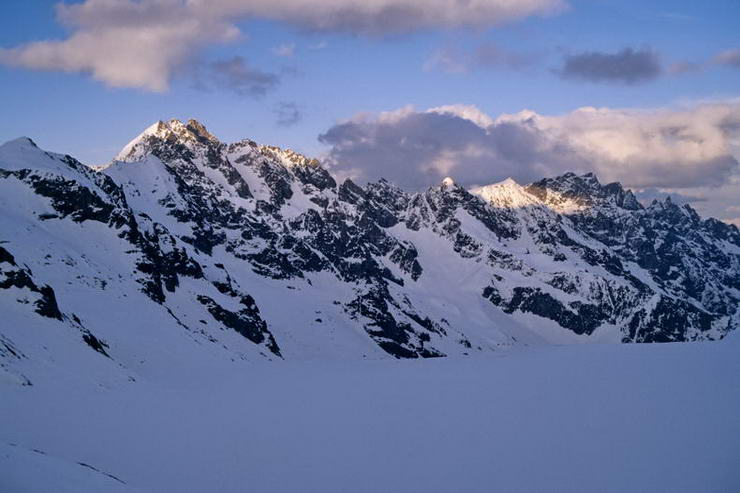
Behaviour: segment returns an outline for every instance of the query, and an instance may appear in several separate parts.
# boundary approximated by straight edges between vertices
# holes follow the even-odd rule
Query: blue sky
[[[227,41],[213,39],[213,33],[206,33],[176,61],[167,60],[167,90],[152,91],[150,87],[121,84],[114,78],[96,80],[84,69],[68,68],[71,62],[18,58],[29,42],[65,39],[82,29],[110,29],[111,20],[88,20],[63,24],[52,0],[3,0],[0,12],[0,103],[5,117],[0,120],[0,142],[26,134],[46,149],[69,153],[90,164],[104,163],[141,130],[158,119],[197,118],[222,140],[231,141],[246,137],[320,156],[336,149],[336,143],[317,137],[359,113],[377,114],[411,105],[418,111],[451,104],[472,105],[491,118],[528,109],[542,115],[565,115],[583,106],[623,109],[685,108],[703,101],[736,101],[740,93],[740,36],[737,31],[740,6],[736,0],[690,1],[568,0],[566,8],[541,16],[538,7],[561,0],[531,0],[533,13],[518,14],[502,22],[494,15],[472,27],[470,19],[453,28],[445,19],[417,26],[413,11],[398,32],[385,32],[381,24],[365,30],[361,13],[344,25],[339,21],[317,27],[300,0],[273,0],[272,4],[288,6],[283,12],[269,6],[248,14],[224,14],[228,25],[236,26],[242,35]],[[216,63],[236,60],[246,75],[269,76],[269,82],[252,92],[232,81],[218,81],[212,73]],[[599,55],[610,65],[638,71],[636,81],[616,73],[600,74]],[[167,3],[173,12],[188,0],[136,0],[144,4]],[[110,0],[66,1],[67,5],[99,7]],[[278,123],[277,108],[287,109],[293,122]],[[331,15],[335,0],[317,0]],[[564,74],[568,57],[574,57],[574,73]],[[497,54],[490,60],[479,55],[484,48]],[[239,4],[239,0],[218,0],[222,5]],[[394,5],[394,0],[376,0],[380,4]],[[114,0],[131,7],[134,0]],[[398,4],[413,5],[413,0],[398,0]],[[598,58],[576,58],[589,53]],[[104,48],[125,50],[125,45]],[[158,22],[169,22],[165,13]],[[276,54],[281,45],[285,56]]]

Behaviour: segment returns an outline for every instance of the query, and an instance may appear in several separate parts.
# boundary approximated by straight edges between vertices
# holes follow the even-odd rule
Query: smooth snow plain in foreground
[[[131,492],[731,492],[740,490],[740,338],[733,334],[722,342],[654,345],[582,345],[518,348],[484,357],[407,361],[396,360],[250,363],[234,368],[199,368],[175,377],[94,386],[65,372],[26,388],[0,381],[0,492]]]

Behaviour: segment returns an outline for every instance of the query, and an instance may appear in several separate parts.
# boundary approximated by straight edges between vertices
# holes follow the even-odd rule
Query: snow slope
[[[665,201],[644,208],[618,184],[601,185],[593,175],[566,175],[522,186],[511,180],[468,191],[449,180],[420,193],[406,193],[383,180],[361,187],[348,180],[340,184],[314,159],[247,140],[224,145],[196,121],[156,123],[131,142],[108,167],[93,170],[66,155],[45,152],[23,137],[0,147],[0,378],[22,385],[33,384],[38,369],[108,375],[112,382],[182,373],[221,361],[269,359],[303,360],[403,358],[459,356],[498,351],[509,346],[595,342],[657,342],[719,339],[740,324],[740,233],[736,227],[700,217],[691,209]]]
[[[511,180],[469,191],[448,180],[421,193],[405,193],[384,180],[361,187],[348,180],[339,184],[318,162],[290,151],[251,142],[222,143],[198,123],[173,121],[155,124],[131,142],[107,168],[91,169],[69,156],[45,152],[25,137],[0,147],[0,491],[570,491],[737,491],[740,436],[737,327],[740,323],[740,231],[665,200],[643,208],[620,184],[601,185],[594,175],[565,175],[522,186]],[[662,345],[602,344],[621,342],[713,341]]]
[[[0,383],[0,444],[0,491],[272,492],[450,492],[732,492],[740,489],[740,424],[739,341],[658,345],[582,345],[529,347],[476,357],[409,361],[223,362],[185,374],[113,383],[104,378],[83,378],[78,375],[50,375],[29,388]],[[78,465],[79,461],[117,478],[125,484]]]

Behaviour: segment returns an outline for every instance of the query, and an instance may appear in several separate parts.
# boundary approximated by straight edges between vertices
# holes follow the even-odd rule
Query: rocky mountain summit
[[[227,145],[196,121],[157,122],[126,146],[110,165],[93,170],[69,156],[45,152],[25,137],[0,146],[0,271],[0,362],[7,369],[28,358],[100,358],[128,369],[164,351],[186,357],[193,352],[219,358],[424,357],[468,354],[516,344],[584,342],[660,342],[720,339],[740,324],[740,233],[737,227],[699,216],[689,205],[679,206],[667,199],[645,207],[618,183],[602,185],[594,175],[567,174],[522,186],[511,180],[467,191],[451,179],[419,193],[406,192],[383,180],[361,186],[349,180],[339,184],[318,161],[290,151],[245,140]]]

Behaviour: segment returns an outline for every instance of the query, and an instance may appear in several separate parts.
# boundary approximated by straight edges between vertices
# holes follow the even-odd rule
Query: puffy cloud
[[[604,53],[595,51],[565,56],[563,65],[559,72],[563,78],[586,80],[592,82],[635,84],[650,81],[660,76],[663,71],[659,57],[655,52],[646,49],[640,50],[635,50],[631,48],[627,48],[615,53]]]
[[[433,108],[427,111],[428,113],[437,114],[445,114],[455,116],[474,123],[480,127],[485,128],[492,126],[494,124],[494,120],[474,105],[455,104],[453,105],[445,105]],[[406,112],[414,111],[412,107],[407,107]]]
[[[566,159],[572,163],[578,159],[578,155],[556,142],[550,142],[535,125],[519,122],[495,121],[475,107],[462,105],[451,105],[420,112],[408,107],[374,116],[361,115],[333,127],[319,137],[320,141],[331,146],[326,161],[340,175],[350,176],[361,181],[385,177],[409,189],[417,189],[437,183],[445,176],[451,175],[464,184],[482,184],[510,176],[526,181],[547,174],[547,163],[555,159]],[[558,148],[558,154],[549,155],[551,148]],[[547,155],[547,162],[541,159]]]
[[[609,82],[631,84],[646,82],[664,75],[677,76],[703,72],[721,65],[740,69],[740,50],[726,50],[706,59],[697,61],[679,60],[662,66],[659,56],[654,52],[647,50],[635,51],[628,48],[620,52],[611,54],[594,52],[565,57],[563,67],[556,72],[565,78],[588,80],[594,82]]]
[[[734,224],[740,228],[740,205],[732,205],[727,208],[727,212],[728,216],[724,220],[727,222]],[[735,197],[740,196],[740,186],[735,187]]]
[[[85,0],[80,3],[57,5],[58,19],[72,31],[67,39],[39,41],[8,49],[0,49],[0,63],[33,69],[90,73],[94,78],[114,87],[132,87],[155,91],[166,90],[174,72],[209,44],[229,42],[239,37],[240,32],[234,23],[244,19],[256,17],[282,21],[304,29],[377,35],[431,28],[483,27],[532,15],[552,12],[564,6],[564,0],[429,0],[422,2],[415,0]]]
[[[69,5],[61,4],[57,7],[60,20],[74,32],[69,38],[59,41],[37,41],[16,48],[0,50],[0,62],[32,69],[90,73],[94,78],[114,87],[135,87],[153,91],[167,90],[172,72],[192,56],[194,50],[207,43],[229,41],[238,37],[239,32],[235,27],[214,16],[195,16],[178,0],[149,0],[142,2],[111,0],[88,0],[84,3]]]
[[[677,189],[673,188],[661,189],[660,192],[670,194],[674,199],[678,196],[677,202],[687,201],[703,215],[715,217],[736,225],[740,227],[740,174],[735,174],[727,179],[724,183],[712,186],[700,186]]]
[[[522,121],[526,117],[551,139],[569,143],[592,169],[605,179],[619,181],[635,187],[684,187],[719,184],[738,171],[738,163],[733,154],[731,146],[732,138],[740,129],[740,103],[710,103],[682,110],[624,110],[584,108],[560,117],[524,116],[515,115],[506,119]]]
[[[522,183],[571,171],[582,173],[593,171],[605,182],[616,181],[637,189],[659,188],[662,192],[677,193],[684,189],[686,196],[711,201],[713,197],[707,191],[740,181],[740,167],[733,153],[733,137],[740,132],[740,102],[706,104],[682,109],[631,110],[583,108],[561,116],[545,116],[529,111],[492,118],[473,106],[451,105],[420,112],[409,107],[376,115],[363,114],[334,126],[319,137],[320,141],[330,146],[324,161],[340,176],[365,181],[384,177],[410,189],[419,189],[438,183],[447,175],[466,186],[492,183],[510,176]],[[701,206],[720,216],[717,206],[707,203]],[[732,192],[726,192],[724,203],[731,200]]]
[[[228,16],[255,16],[283,21],[308,30],[342,32],[373,35],[406,32],[420,29],[435,28],[487,27],[533,15],[549,14],[564,8],[566,4],[564,0],[429,0],[422,1],[416,0],[190,0],[195,7],[204,10],[215,9]]]

